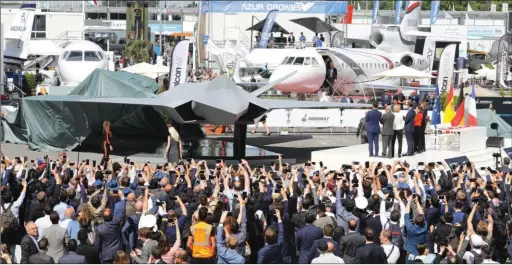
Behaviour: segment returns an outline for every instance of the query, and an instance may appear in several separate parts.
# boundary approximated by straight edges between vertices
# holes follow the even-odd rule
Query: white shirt
[[[404,129],[405,122],[404,117],[402,113],[398,112],[399,113],[393,113],[395,117],[394,119],[393,128],[395,130],[400,130]]]
[[[320,263],[325,264],[344,264],[344,260],[341,258],[336,256],[332,253],[328,253],[323,253],[319,255],[320,256],[312,260],[311,264],[316,264]]]
[[[42,236],[45,229],[50,227],[52,225],[49,214],[44,216],[45,217],[38,218],[35,222],[36,226],[38,229],[38,240],[42,239],[43,236]]]
[[[390,264],[396,264],[400,256],[400,252],[398,247],[397,247],[392,244],[383,244],[381,245],[384,250],[385,253],[388,258],[387,259],[387,263]]]
[[[68,225],[71,220],[72,219],[66,219],[63,221],[59,221],[59,226],[65,229],[67,229]]]

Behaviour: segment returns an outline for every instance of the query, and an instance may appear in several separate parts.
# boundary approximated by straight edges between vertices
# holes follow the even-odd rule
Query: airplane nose
[[[271,83],[274,82],[279,79],[293,72],[295,70],[291,69],[284,69],[281,67],[277,67],[279,68],[276,68],[269,79],[270,84]],[[278,84],[275,86],[277,87],[280,85],[285,85],[296,75],[293,75]]]

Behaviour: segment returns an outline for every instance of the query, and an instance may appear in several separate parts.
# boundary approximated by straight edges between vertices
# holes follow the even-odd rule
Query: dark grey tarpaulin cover
[[[262,32],[263,28],[265,24],[266,19],[261,21],[246,29],[246,31],[255,31]],[[279,32],[285,34],[290,34],[290,33],[276,22],[274,22],[273,26],[270,32]]]
[[[97,69],[66,96],[58,96],[52,95],[28,97],[23,99],[18,115],[22,118],[20,122],[10,124],[3,120],[4,128],[3,141],[14,143],[27,143],[32,150],[49,151],[71,150],[92,134],[101,134],[103,120],[111,121],[113,134],[118,138],[130,136],[146,136],[156,138],[160,137],[165,140],[167,129],[160,115],[150,106],[111,104],[81,104],[80,100],[100,97],[106,99],[113,100],[120,97],[129,97],[135,100],[154,97],[159,85],[153,80],[144,76],[123,72],[115,72]]]
[[[304,18],[294,19],[290,20],[290,21],[298,24],[316,33],[330,32],[339,31],[339,30],[328,23],[321,20],[317,17],[308,17]]]
[[[106,97],[87,90],[80,90],[82,94],[99,95],[95,96],[74,95],[64,96],[54,96],[50,95],[34,97],[24,99],[21,111],[23,116],[21,127],[25,130],[24,135],[31,148],[52,151],[73,149],[83,139],[93,133],[101,133],[101,125],[103,120],[110,120],[113,125],[113,133],[116,138],[122,134],[145,135],[151,137],[162,137],[164,140],[168,133],[159,113],[166,115],[175,122],[180,123],[180,129],[184,130],[187,124],[191,126],[190,132],[183,132],[179,134],[198,138],[198,133],[193,133],[192,128],[198,129],[197,124],[229,125],[236,124],[252,124],[257,119],[272,109],[325,108],[369,108],[369,104],[322,102],[285,100],[269,100],[258,98],[260,94],[293,75],[295,71],[250,93],[237,86],[235,82],[226,76],[220,76],[210,82],[196,83],[185,83],[156,96],[149,93],[142,97],[141,89],[127,87],[129,91],[122,91],[122,98],[117,94]],[[99,86],[92,86],[88,89],[92,89]]]

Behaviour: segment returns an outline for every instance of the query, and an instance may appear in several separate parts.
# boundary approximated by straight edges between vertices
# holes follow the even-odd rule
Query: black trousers
[[[425,133],[426,127],[421,127],[421,131],[419,136],[420,138],[420,150],[421,152],[425,152],[426,150],[426,144]]]
[[[402,154],[402,148],[403,136],[404,134],[403,129],[401,130],[394,130],[394,136],[393,134],[392,144],[390,152],[391,156],[394,157],[394,150],[395,142],[398,142],[398,156],[401,156]]]
[[[417,152],[421,152],[421,140],[422,128],[420,127],[415,126],[414,129],[414,151]]]

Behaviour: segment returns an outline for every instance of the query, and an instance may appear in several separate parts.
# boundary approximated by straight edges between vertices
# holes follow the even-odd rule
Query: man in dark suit
[[[59,260],[59,264],[87,264],[86,257],[82,255],[79,255],[75,252],[77,248],[77,241],[74,239],[70,239],[68,242],[67,246],[69,251],[67,255],[62,256]]]
[[[383,248],[380,246],[374,243],[374,237],[376,236],[372,228],[366,228],[365,231],[366,245],[363,246],[357,249],[357,255],[356,257],[359,264],[387,264],[387,258]]]
[[[418,95],[416,90],[413,90],[410,95],[409,97],[409,101],[410,100],[413,102],[414,106],[420,105],[419,104],[420,99],[419,95]]]
[[[390,92],[386,90],[385,94],[381,95],[380,100],[380,102],[384,109],[387,106],[391,105],[392,103],[393,98]]]
[[[366,115],[368,114],[368,110],[366,113],[365,111],[365,117],[361,118],[356,131],[356,137],[362,136],[361,137],[361,144],[365,144],[368,143],[368,139],[366,125]]]
[[[393,150],[394,146],[392,144],[393,137],[394,133],[393,126],[395,117],[393,113],[391,111],[391,107],[390,105],[386,105],[385,109],[385,113],[382,117],[381,121],[380,121],[383,126],[382,131],[382,145],[383,151],[382,156],[385,157],[392,158]]]
[[[141,201],[137,201],[135,205],[136,211],[136,213],[127,218],[126,222],[125,222],[123,227],[122,230],[123,237],[125,241],[125,246],[129,247],[128,251],[132,249],[136,248],[137,238],[137,234],[138,226],[141,216],[143,207],[143,203]]]
[[[104,209],[103,214],[104,223],[96,227],[96,236],[94,246],[100,250],[100,255],[102,263],[110,263],[112,262],[117,251],[122,249],[121,227],[120,226],[121,222],[124,218],[125,214],[125,208],[121,206],[121,214],[114,217],[112,211],[109,209]],[[122,201],[126,198],[122,197]]]
[[[379,141],[380,127],[379,123],[380,123],[382,117],[382,113],[377,109],[378,105],[378,101],[373,101],[373,108],[366,116],[366,124],[368,136],[369,148],[369,153],[370,157],[378,156],[379,150]],[[373,152],[375,148],[375,153]]]
[[[257,264],[269,264],[282,263],[283,257],[283,253],[282,255],[284,244],[285,244],[284,239],[284,226],[281,219],[280,211],[277,208],[275,211],[275,215],[278,221],[278,229],[277,236],[275,230],[269,227],[265,232],[265,239],[266,245],[258,251],[258,257]]]
[[[304,264],[309,263],[309,254],[316,239],[317,240],[323,238],[323,231],[319,228],[314,225],[313,224],[316,219],[316,214],[311,211],[307,211],[305,215],[306,226],[302,227],[301,229],[297,230],[296,237],[296,245],[299,252],[299,264]]]
[[[349,96],[347,91],[346,90],[343,94],[343,95],[340,100],[340,103],[354,103],[353,99],[350,97]]]
[[[81,244],[77,247],[76,252],[79,255],[85,256],[86,260],[88,264],[100,264],[101,262],[99,249],[98,249],[91,245],[87,242],[88,237],[86,229],[79,229],[77,237]]]
[[[335,68],[333,62],[329,63],[329,66],[326,72],[326,79],[328,87],[327,95],[329,95],[329,96],[333,94],[335,88],[334,87],[337,77],[337,69]]]
[[[38,253],[39,251],[37,243],[38,232],[37,227],[34,222],[29,221],[25,226],[25,227],[27,234],[23,237],[20,246],[21,244],[21,264],[25,264],[29,263],[29,258],[33,255]]]
[[[348,233],[341,238],[340,247],[340,254],[345,262],[346,264],[350,264],[357,263],[357,248],[364,246],[365,242],[365,238],[357,232],[357,224],[358,226],[357,220],[351,219],[348,223]]]
[[[29,259],[28,263],[31,264],[55,264],[53,258],[45,254],[48,249],[48,245],[49,246],[47,238],[43,238],[38,242],[39,252],[30,256]]]
[[[334,255],[340,257],[339,246],[339,242],[336,242],[332,237],[334,233],[334,229],[332,225],[328,224],[324,227],[323,231],[324,237],[320,239],[315,240],[309,254],[309,260],[308,265],[312,260],[320,255],[320,251],[319,253],[318,248],[320,242],[330,242],[333,244],[334,248]]]
[[[413,102],[409,100],[407,103],[409,107],[409,110],[406,115],[405,120],[404,130],[407,142],[408,147],[407,148],[407,153],[403,155],[405,156],[410,156],[414,155],[414,120],[416,115],[416,111],[414,107],[414,103]]]

